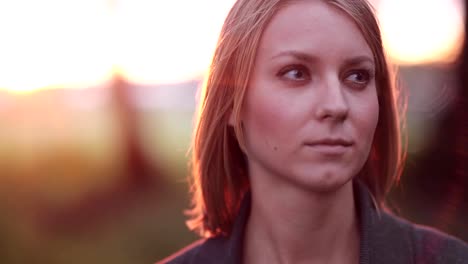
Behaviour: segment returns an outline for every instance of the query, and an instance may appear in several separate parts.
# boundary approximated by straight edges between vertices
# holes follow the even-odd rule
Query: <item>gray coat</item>
[[[389,213],[381,211],[378,213],[372,202],[369,190],[360,181],[354,181],[354,191],[359,215],[360,231],[360,264],[449,264],[468,264],[468,245],[460,240],[431,228],[413,224]],[[250,209],[250,194],[247,194],[243,201],[237,218],[234,225],[233,231],[229,237],[217,237],[199,240],[190,245],[156,264],[241,264],[243,236]]]

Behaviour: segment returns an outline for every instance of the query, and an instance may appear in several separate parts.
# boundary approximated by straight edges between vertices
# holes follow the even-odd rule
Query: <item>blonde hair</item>
[[[279,9],[292,0],[238,0],[231,9],[224,23],[206,80],[201,91],[192,144],[191,176],[192,207],[189,213],[190,218],[187,222],[189,228],[204,236],[229,235],[243,195],[249,188],[249,181],[247,173],[246,159],[242,151],[244,140],[240,120],[242,106],[262,34],[271,19]],[[373,54],[376,65],[376,84],[378,92],[379,110],[379,118],[370,155],[358,177],[366,184],[379,205],[383,203],[386,194],[401,172],[403,156],[401,149],[399,114],[397,104],[397,94],[389,67],[383,49],[379,27],[372,8],[366,0],[324,0],[340,9],[349,15],[360,29]],[[231,114],[234,119],[234,127],[228,125]]]

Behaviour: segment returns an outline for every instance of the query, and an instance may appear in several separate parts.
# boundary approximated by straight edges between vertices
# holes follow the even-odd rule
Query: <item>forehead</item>
[[[259,55],[272,55],[291,50],[307,53],[318,57],[323,56],[339,58],[353,56],[367,56],[372,58],[372,52],[365,39],[361,31],[352,18],[342,10],[335,6],[324,1],[293,1],[278,10],[278,12],[274,15],[263,33],[260,43]]]

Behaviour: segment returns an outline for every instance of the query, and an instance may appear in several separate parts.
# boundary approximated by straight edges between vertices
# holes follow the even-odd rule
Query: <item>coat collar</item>
[[[406,232],[391,220],[391,217],[383,211],[379,212],[372,202],[371,193],[363,183],[356,179],[353,183],[354,194],[358,212],[360,231],[360,264],[364,264],[377,263],[381,264],[400,263],[412,263],[412,256],[411,241]],[[206,240],[200,247],[197,255],[197,259],[196,263],[212,263],[237,264],[241,263],[243,245],[244,233],[249,216],[251,203],[251,193],[246,193],[241,204],[238,216],[235,221],[231,235],[228,237],[217,237]]]

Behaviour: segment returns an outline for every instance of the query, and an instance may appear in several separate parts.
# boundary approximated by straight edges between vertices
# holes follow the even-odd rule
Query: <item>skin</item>
[[[265,30],[260,43],[241,118],[246,139],[245,152],[247,157],[252,193],[252,210],[248,221],[244,247],[244,263],[359,263],[359,234],[351,180],[358,174],[368,157],[378,119],[378,102],[374,76],[375,67],[372,53],[359,29],[343,11],[321,1],[296,1],[278,11]]]

